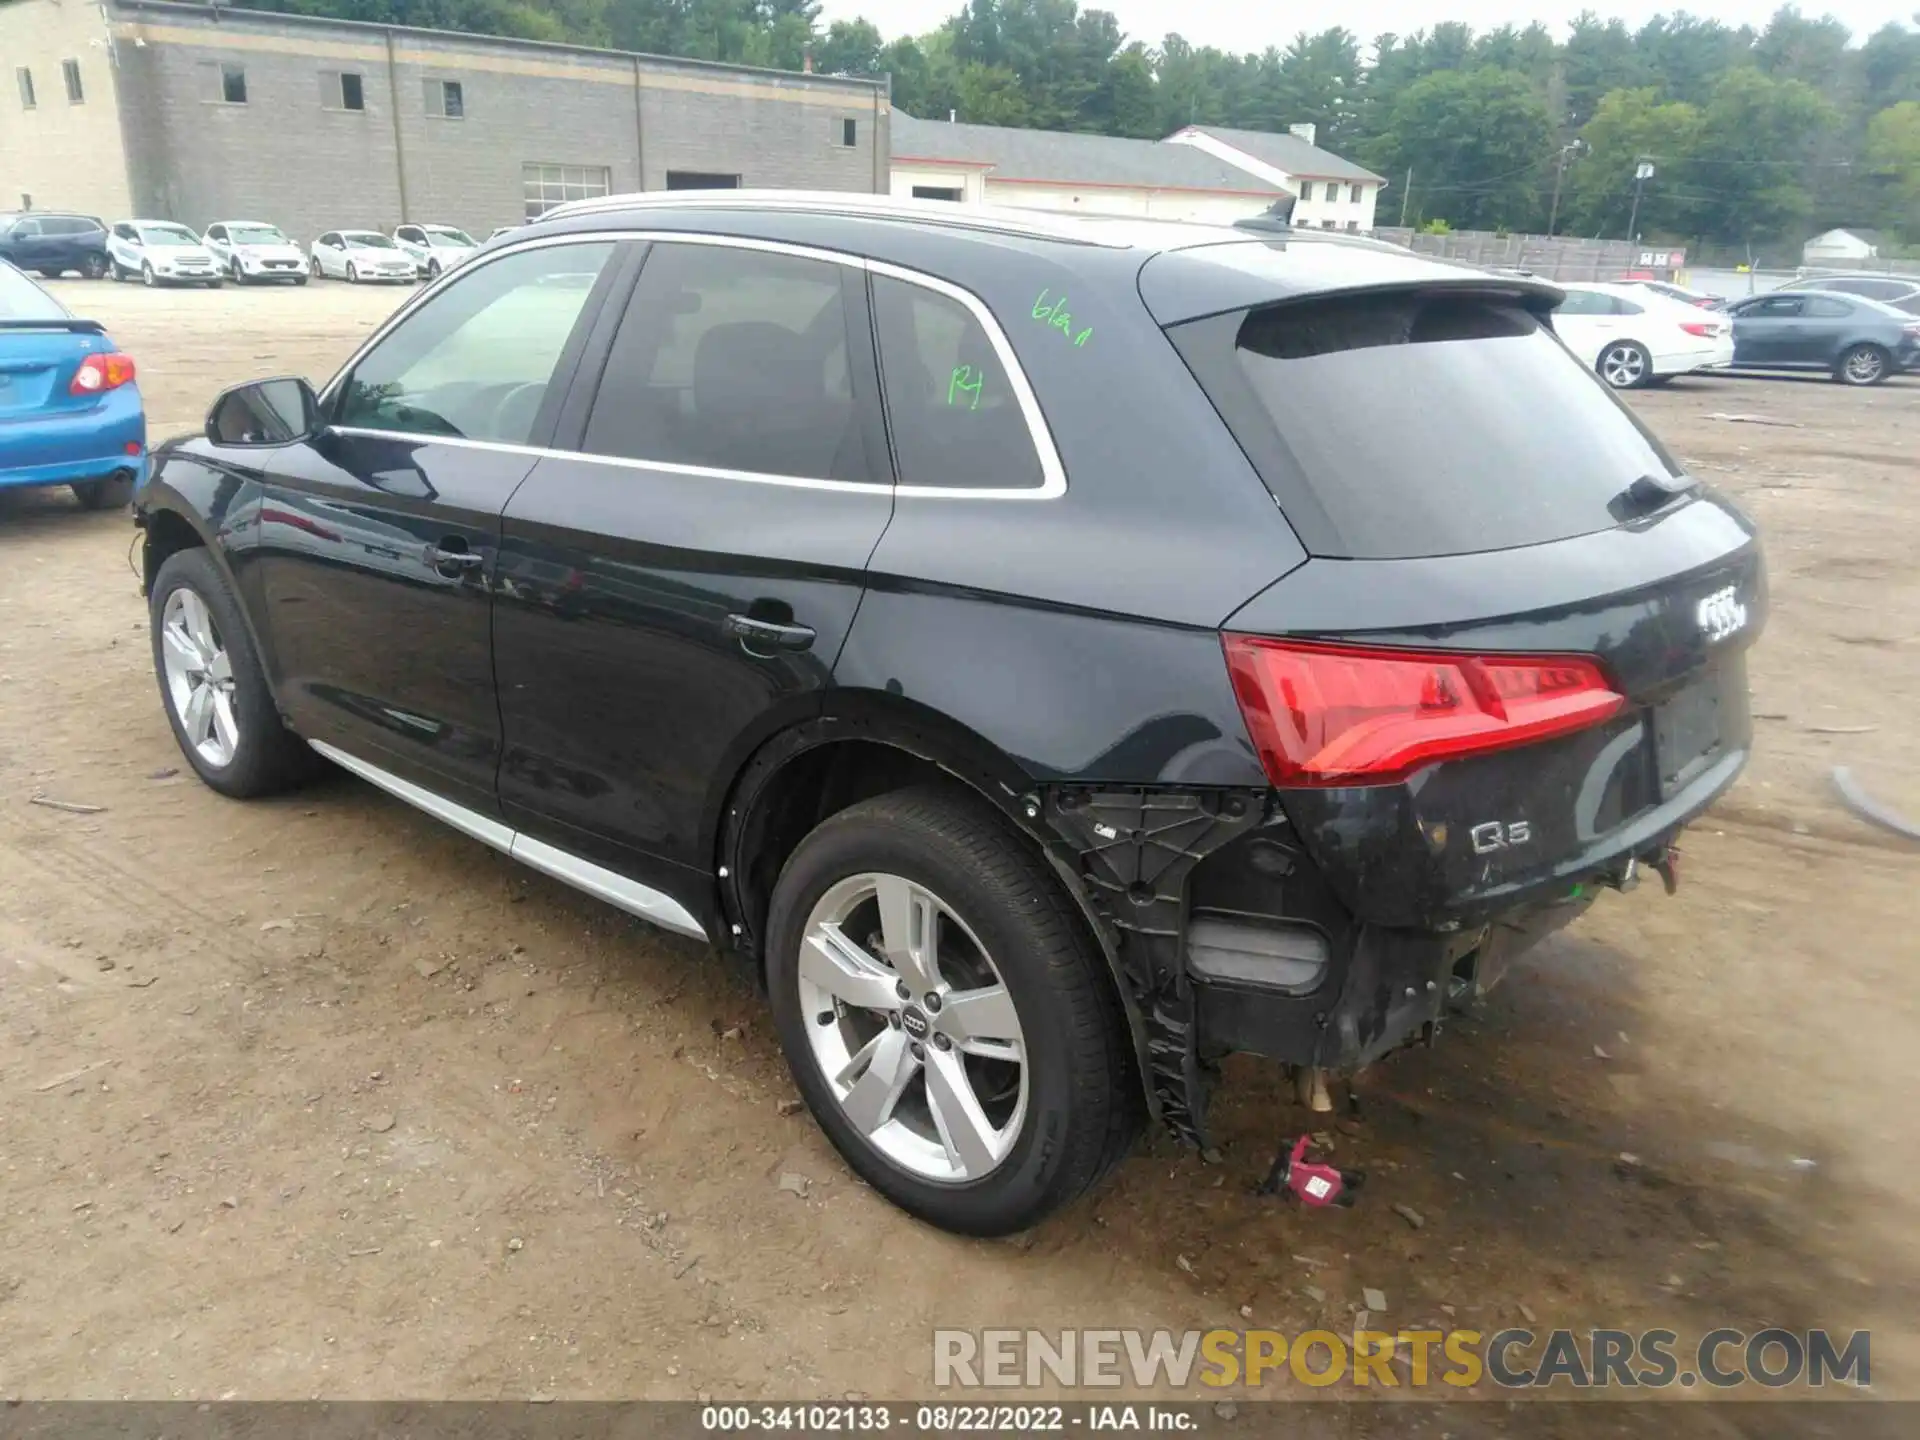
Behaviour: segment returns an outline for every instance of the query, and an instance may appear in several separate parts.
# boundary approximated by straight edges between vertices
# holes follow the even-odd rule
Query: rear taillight
[[[1721,326],[1714,322],[1704,322],[1689,321],[1680,323],[1680,328],[1687,333],[1698,337],[1709,338],[1716,336],[1720,332]]]
[[[119,353],[88,355],[80,364],[69,385],[69,393],[76,395],[94,394],[115,389],[134,381],[135,367],[132,357]]]
[[[1390,784],[1429,764],[1524,745],[1592,726],[1614,715],[1627,704],[1592,658],[1577,656],[1482,656],[1327,645],[1223,634],[1226,658],[1243,717],[1268,777],[1279,787]]]

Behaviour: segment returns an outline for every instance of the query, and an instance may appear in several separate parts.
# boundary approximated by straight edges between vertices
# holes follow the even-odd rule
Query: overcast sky
[[[1383,32],[1408,33],[1448,19],[1468,23],[1477,30],[1542,21],[1563,38],[1567,23],[1585,6],[1576,0],[1449,0],[1437,6],[1426,0],[1348,0],[1332,10],[1298,8],[1248,0],[1108,0],[1081,8],[1103,8],[1115,13],[1128,36],[1154,44],[1174,30],[1196,45],[1213,45],[1232,52],[1259,51],[1269,45],[1284,46],[1300,29],[1321,30],[1337,22],[1366,40]],[[875,23],[887,39],[930,31],[961,7],[961,0],[824,0],[825,19],[863,17]],[[1684,4],[1635,3],[1629,0],[1609,4],[1599,0],[1590,7],[1605,17],[1619,16],[1634,28],[1655,14],[1683,9],[1702,18],[1761,24],[1777,7],[1773,0],[1691,0]],[[1862,38],[1889,21],[1907,21],[1920,7],[1920,0],[1802,0],[1800,8],[1805,15],[1833,14]]]

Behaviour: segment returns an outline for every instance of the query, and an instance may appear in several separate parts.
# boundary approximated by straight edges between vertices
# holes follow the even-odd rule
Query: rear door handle
[[[773,622],[734,612],[726,616],[724,624],[725,632],[737,638],[749,652],[776,651],[800,652],[811,648],[817,632],[809,626]]]

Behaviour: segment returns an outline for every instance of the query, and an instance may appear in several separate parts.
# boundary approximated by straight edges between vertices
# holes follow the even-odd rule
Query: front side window
[[[1762,297],[1758,300],[1740,308],[1736,313],[1743,318],[1790,318],[1802,315],[1805,298],[1797,295],[1771,295]]]
[[[347,427],[515,444],[527,444],[563,350],[614,248],[607,242],[545,247],[507,256],[468,271],[403,320],[362,359],[344,385],[336,406],[335,423]]]
[[[853,481],[874,481],[857,415],[850,370],[845,268],[831,262],[731,247],[668,243],[654,246],[617,332],[586,432],[584,448],[592,454],[758,475]]]
[[[999,355],[979,320],[968,307],[944,294],[886,276],[874,276],[873,299],[885,396],[900,485],[949,489],[1006,489],[1039,487],[1044,475],[1028,423]]]

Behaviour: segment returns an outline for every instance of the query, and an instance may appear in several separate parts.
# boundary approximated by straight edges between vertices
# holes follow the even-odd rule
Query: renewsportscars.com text
[[[1870,1332],[1713,1329],[1686,1344],[1675,1330],[1559,1329],[1543,1332],[1513,1327],[1489,1333],[1472,1330],[1357,1331],[1344,1335],[1320,1328],[1292,1334],[1266,1329],[1191,1331],[1098,1329],[1046,1332],[1011,1329],[935,1330],[933,1376],[935,1387],[1223,1387],[1291,1384],[1466,1389],[1486,1381],[1506,1389],[1573,1388],[1812,1387],[1838,1383],[1865,1389],[1871,1385]]]

